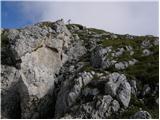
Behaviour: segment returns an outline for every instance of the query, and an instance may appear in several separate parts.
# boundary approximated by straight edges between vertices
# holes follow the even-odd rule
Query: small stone
[[[137,112],[130,118],[135,119],[152,119],[151,115],[146,111],[139,111]]]
[[[149,85],[147,83],[145,86],[144,84],[142,95],[144,96],[150,93],[151,89]]]
[[[93,71],[90,72],[92,73],[90,74],[95,75],[95,72]]]
[[[158,99],[157,97],[156,102],[159,106],[159,98]]]
[[[143,52],[144,57],[145,56],[149,56],[151,53],[152,52],[147,49],[144,49]]]

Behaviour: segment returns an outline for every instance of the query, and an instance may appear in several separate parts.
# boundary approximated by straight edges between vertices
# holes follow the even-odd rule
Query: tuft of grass
[[[81,70],[84,71],[88,72],[93,71],[94,71],[94,68],[93,67],[89,65],[84,65],[86,66],[83,66]]]

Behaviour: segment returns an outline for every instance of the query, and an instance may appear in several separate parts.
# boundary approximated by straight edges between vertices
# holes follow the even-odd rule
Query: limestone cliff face
[[[65,25],[62,19],[55,22],[43,22],[20,29],[1,29],[1,102],[1,117],[4,118],[92,118],[96,119],[115,118],[157,118],[158,114],[158,106],[159,102],[158,92],[159,94],[158,68],[159,42],[158,37],[150,36],[142,36],[120,35],[93,28],[87,28],[81,25],[75,24],[71,24]]]
[[[24,118],[36,118],[43,115],[47,114],[45,109],[49,109],[53,98],[51,98],[53,90],[54,90],[55,76],[59,71],[60,69],[67,59],[64,52],[64,49],[68,49],[67,48],[69,44],[71,35],[70,33],[64,24],[63,21],[58,21],[54,23],[51,24],[56,28],[52,30],[51,27],[49,32],[48,28],[44,29],[40,27],[39,28],[40,24],[38,25],[30,26],[23,29],[21,31],[17,30],[9,30],[7,34],[8,34],[9,48],[13,56],[9,57],[13,57],[15,64],[14,64],[17,69],[17,73],[20,75],[17,79],[16,77],[18,87],[16,91],[19,92],[19,98],[21,102],[20,104],[21,108],[21,117]],[[8,74],[8,78],[9,77],[13,74]],[[40,107],[44,107],[43,111]],[[44,104],[44,106],[41,106],[41,104]],[[10,61],[11,63],[14,61]],[[3,89],[2,92],[3,94]]]

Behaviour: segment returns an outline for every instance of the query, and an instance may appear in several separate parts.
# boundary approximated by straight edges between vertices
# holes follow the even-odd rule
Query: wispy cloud
[[[35,22],[44,21],[50,21],[48,20],[54,21],[63,18],[66,22],[69,18],[70,19],[75,23],[79,23],[90,27],[95,27],[107,30],[112,32],[124,34],[128,33],[131,34],[142,35],[149,34],[158,35],[158,2],[22,2],[23,10],[24,14],[26,14],[26,19],[31,19]]]

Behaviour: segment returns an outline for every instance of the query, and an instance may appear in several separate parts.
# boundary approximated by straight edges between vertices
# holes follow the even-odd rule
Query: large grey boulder
[[[151,115],[146,111],[139,111],[137,112],[130,118],[135,119],[152,119]]]
[[[88,84],[89,84],[92,79],[93,79],[93,75],[89,72],[87,72],[83,71],[85,72],[79,73],[77,78],[73,80],[74,79],[64,81],[62,86],[61,87],[60,92],[58,94],[56,102],[55,110],[55,114],[56,118],[58,118],[62,116],[68,109],[70,109],[71,106],[74,105],[78,97],[80,96],[82,87],[84,87]]]
[[[38,47],[31,52],[28,52],[22,56],[21,57],[21,68],[20,72],[22,79],[20,83],[21,83],[20,95],[22,100],[21,99],[22,118],[44,118],[42,117],[49,113],[46,113],[51,109],[53,109],[52,100],[52,93],[54,89],[55,77],[54,75],[59,72],[60,69],[64,62],[63,62],[65,58],[64,57],[63,48],[69,47],[68,46],[70,34],[65,27],[63,21],[59,21],[52,24],[55,26],[55,31],[57,32],[54,36],[54,37],[50,34],[48,38],[41,39],[41,43],[34,44]],[[40,107],[43,105],[44,108]],[[47,110],[44,109],[47,108]]]
[[[67,28],[66,27],[63,21],[56,21],[56,22],[51,24],[56,27],[53,28],[58,32],[54,33],[51,33],[43,28],[36,25],[30,26],[27,27],[22,29],[20,32],[16,30],[12,29],[13,30],[9,30],[8,35],[9,40],[10,38],[10,44],[11,50],[13,50],[15,54],[16,59],[19,59],[27,53],[30,53],[36,50],[41,47],[43,46],[41,45],[46,45],[47,47],[59,50],[62,49],[62,45],[63,47],[67,47],[70,41],[70,37],[71,35]]]
[[[106,58],[107,54],[107,53],[111,52],[111,47],[108,47],[104,48],[100,46],[98,46],[92,51],[90,61],[92,66],[96,68],[104,68],[108,67],[113,63],[111,61]]]
[[[43,27],[42,28],[43,24],[39,24],[31,26],[26,27],[20,30],[21,31],[12,29],[8,31],[9,47],[10,51],[12,51],[12,56],[14,56],[15,62],[19,62],[19,67],[17,68],[19,71],[20,76],[19,83],[19,89],[17,89],[19,93],[20,98],[21,114],[21,118],[41,118],[45,117],[46,118],[52,116],[53,113],[49,113],[54,109],[53,102],[53,93],[55,81],[55,74],[58,74],[59,71],[62,66],[67,60],[68,59],[66,53],[65,55],[65,50],[69,47],[70,43],[70,39],[71,35],[67,28],[62,20],[60,20],[50,24],[52,30],[48,30],[47,27]]]
[[[115,73],[110,74],[109,77],[109,81],[106,83],[105,88],[105,93],[117,98],[124,106],[124,107],[128,107],[130,101],[131,95],[131,87],[129,83],[128,84],[127,79],[125,75],[124,74],[120,74],[115,72]]]
[[[69,61],[72,60],[77,60],[83,55],[87,52],[87,50],[83,45],[82,41],[77,41],[72,44],[67,52],[68,57]]]
[[[129,105],[129,104],[131,97],[131,88],[129,83],[127,82],[123,82],[125,83],[121,83],[118,89],[117,93],[118,95],[117,94],[119,101],[125,106],[123,107],[128,107]]]
[[[104,64],[105,59],[105,55],[103,55],[107,52],[105,51],[104,51],[102,47],[96,47],[92,53],[91,56],[91,65],[96,68],[101,68]]]

